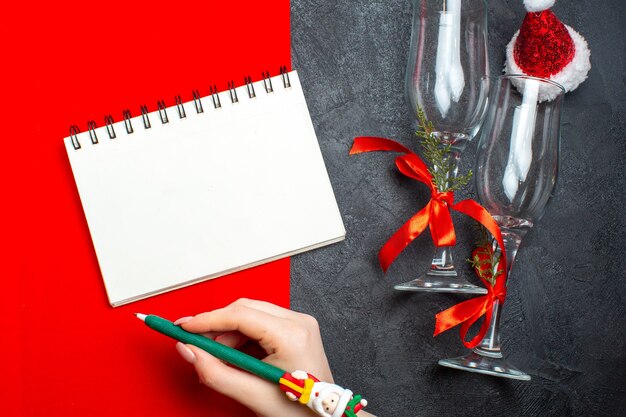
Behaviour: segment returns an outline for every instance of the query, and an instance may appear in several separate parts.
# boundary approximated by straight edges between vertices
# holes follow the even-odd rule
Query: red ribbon
[[[494,286],[480,276],[479,277],[483,282],[488,291],[486,295],[474,298],[460,303],[436,315],[435,336],[451,328],[461,324],[460,332],[462,341],[465,346],[470,349],[476,347],[481,341],[485,335],[489,327],[492,317],[494,302],[498,301],[503,304],[506,296],[505,273],[506,261],[504,251],[501,256],[501,261],[497,268],[504,272],[496,278],[496,282]],[[486,316],[476,336],[469,341],[466,341],[467,333],[472,325],[484,315]]]
[[[470,198],[454,204],[454,192],[440,192],[433,183],[433,179],[426,165],[420,157],[404,146],[392,140],[376,137],[356,137],[350,151],[350,155],[374,151],[393,151],[403,153],[395,159],[396,167],[406,176],[426,184],[431,192],[431,198],[427,205],[411,218],[384,244],[379,253],[379,259],[382,269],[386,272],[390,265],[403,250],[429,226],[434,244],[438,247],[456,245],[456,237],[450,211],[454,210],[466,214],[485,226],[496,239],[502,252],[501,259],[503,270],[506,271],[506,255],[499,227],[486,209]],[[489,326],[494,301],[498,300],[503,303],[506,295],[505,272],[497,278],[496,285],[492,287],[488,282],[484,281],[489,293],[485,295],[460,303],[436,315],[435,336],[461,323],[461,336],[465,347],[473,348],[482,340]],[[468,330],[479,318],[487,314],[478,334],[468,343],[465,339]]]

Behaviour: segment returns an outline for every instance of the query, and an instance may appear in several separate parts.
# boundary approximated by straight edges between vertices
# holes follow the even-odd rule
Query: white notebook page
[[[77,134],[80,149],[74,149],[70,136],[64,140],[110,302],[115,306],[339,241],[345,237],[345,231],[317,141],[297,73],[289,73],[291,87],[286,89],[280,76],[272,78],[274,93],[267,93],[262,81],[254,83],[257,98],[249,98],[245,86],[237,88],[239,103],[232,104],[228,91],[220,93],[221,108],[215,109],[210,96],[202,98],[204,113],[197,113],[192,101],[184,104],[187,117],[180,119],[175,105],[167,109],[169,123],[163,125],[157,112],[148,113],[152,128],[145,129],[140,115],[131,119],[134,132],[128,135],[123,122],[114,123],[116,138],[110,139],[105,127],[95,129],[99,143],[92,145],[88,132]]]

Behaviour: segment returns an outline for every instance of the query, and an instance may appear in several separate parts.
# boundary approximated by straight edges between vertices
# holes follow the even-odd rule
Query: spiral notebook
[[[74,126],[64,141],[110,303],[116,306],[340,241],[345,238],[345,231],[313,127],[297,72],[281,71],[280,75],[253,82],[248,76],[243,86],[236,87],[230,82],[228,90],[219,92],[214,88],[204,97],[194,90],[192,101],[184,102],[177,96],[175,106],[167,107],[161,100],[156,111],[150,112],[142,105],[140,115],[133,117],[126,109],[123,120],[116,122],[108,115],[102,128],[89,121],[87,131],[82,133]]]

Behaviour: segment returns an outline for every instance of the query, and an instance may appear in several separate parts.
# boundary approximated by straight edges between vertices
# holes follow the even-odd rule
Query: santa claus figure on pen
[[[367,401],[358,395],[354,396],[352,391],[331,383],[322,382],[313,376],[303,371],[295,371],[290,374],[286,373],[280,380],[280,386],[290,400],[299,402],[306,405],[322,417],[356,417],[356,413],[367,405]]]

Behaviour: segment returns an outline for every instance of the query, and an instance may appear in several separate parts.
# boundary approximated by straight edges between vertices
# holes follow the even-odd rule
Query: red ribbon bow
[[[392,140],[376,137],[356,137],[349,155],[374,151],[392,151],[404,153],[396,158],[395,163],[401,173],[427,185],[431,192],[431,199],[426,206],[413,216],[384,244],[379,253],[379,259],[382,269],[386,272],[390,265],[403,250],[429,226],[433,241],[436,247],[456,245],[456,237],[450,213],[450,209],[466,214],[485,226],[496,239],[502,251],[501,262],[504,271],[506,271],[506,255],[499,227],[486,209],[470,198],[455,204],[453,191],[440,192],[433,183],[433,179],[426,165],[420,157],[404,146]],[[494,287],[485,282],[489,294],[463,302],[437,314],[435,336],[461,323],[461,335],[464,345],[471,348],[476,346],[484,336],[490,323],[493,304],[496,299],[504,302],[506,292],[505,281],[506,272],[498,277]],[[464,341],[470,326],[487,313],[487,315],[477,335],[469,342]]]

